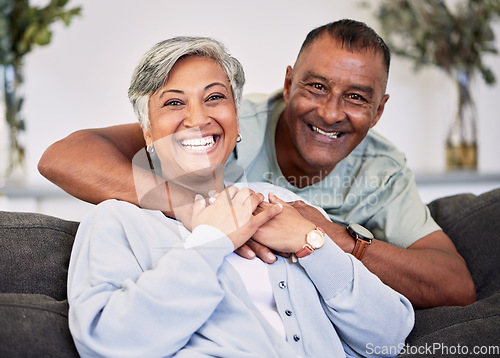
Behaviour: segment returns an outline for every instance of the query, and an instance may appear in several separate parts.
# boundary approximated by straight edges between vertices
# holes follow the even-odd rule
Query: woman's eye
[[[167,101],[164,105],[165,106],[178,106],[182,104],[182,102],[178,100],[171,100]]]
[[[225,96],[221,94],[212,94],[214,95],[210,95],[207,99],[207,101],[211,101],[223,99],[225,98]]]

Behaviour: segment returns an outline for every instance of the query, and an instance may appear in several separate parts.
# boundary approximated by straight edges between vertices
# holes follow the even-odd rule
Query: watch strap
[[[309,244],[305,244],[301,250],[300,250],[296,253],[295,254],[297,258],[302,258],[311,254],[314,250]]]
[[[310,244],[306,242],[306,244],[302,247],[303,248],[294,254],[296,258],[302,258],[307,256],[314,252],[315,249],[317,249]],[[325,231],[321,228],[320,227],[316,227],[315,229],[310,232],[318,231],[323,237],[325,235]],[[319,248],[324,245],[323,244],[322,242],[321,245],[317,248]],[[308,234],[309,236],[309,232],[306,236],[306,241],[307,239]]]
[[[367,249],[370,244],[370,242],[362,239],[357,238],[359,239],[356,239],[355,246],[351,254],[359,260],[361,260],[363,257]]]

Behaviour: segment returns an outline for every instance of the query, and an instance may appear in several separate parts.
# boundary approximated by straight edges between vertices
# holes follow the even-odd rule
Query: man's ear
[[[290,66],[288,66],[286,70],[285,80],[284,82],[283,95],[285,102],[288,103],[290,95],[291,88],[292,82],[293,72],[293,68]]]
[[[389,94],[385,94],[382,99],[377,109],[376,114],[373,120],[372,121],[370,128],[371,128],[376,125],[377,121],[378,122],[382,115],[384,111],[385,107],[385,105],[390,97]]]

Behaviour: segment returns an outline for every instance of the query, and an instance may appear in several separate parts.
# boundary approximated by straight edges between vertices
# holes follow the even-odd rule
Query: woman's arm
[[[234,249],[230,240],[222,233],[213,227],[205,226],[195,229],[191,235],[214,236],[210,245],[202,245],[197,249],[185,249],[179,237],[177,224],[163,225],[160,213],[156,217],[129,204],[115,201],[108,201],[98,206],[82,223],[76,238],[69,269],[68,296],[70,306],[69,321],[72,335],[81,354],[108,356],[169,356],[183,347],[192,335],[211,315],[224,295],[217,277],[217,271],[226,255]]]
[[[43,154],[38,165],[38,169],[42,175],[70,194],[82,200],[96,204],[105,200],[114,198],[133,203],[138,206],[139,202],[134,183],[132,159],[145,145],[140,124],[128,124],[98,129],[88,129],[75,132],[63,139],[51,145]]]
[[[255,215],[251,215],[264,197],[247,189],[240,190],[230,186],[210,205],[206,207],[204,199],[198,199],[195,203],[193,220],[188,214],[185,219],[194,229],[183,243],[180,237],[178,223],[157,212],[142,210],[131,204],[114,200],[105,202],[95,208],[90,216],[81,223],[75,242],[70,263],[68,283],[68,298],[70,306],[69,325],[79,353],[108,356],[168,356],[180,350],[190,338],[210,317],[224,296],[217,273],[225,257],[250,237],[261,225],[282,211],[277,204]],[[231,217],[237,222],[232,224]]]
[[[396,356],[403,347],[406,339],[414,324],[414,311],[409,300],[386,285],[366,268],[359,260],[343,252],[329,237],[325,237],[325,245],[308,256],[299,260],[299,264],[303,267],[323,298],[325,311],[345,345],[346,351],[352,350],[363,357],[391,357]]]
[[[325,235],[325,242],[322,248],[316,250],[308,256],[298,259],[298,263],[302,266],[325,302],[325,311],[346,346],[346,351],[353,350],[362,356],[369,356],[369,344],[387,347],[394,357],[404,345],[405,339],[413,327],[414,321],[413,309],[409,300],[386,285],[366,268],[360,261],[347,254],[329,237]],[[306,233],[316,226],[306,219],[293,207],[270,194],[269,198],[271,203],[281,203],[283,207],[282,213],[260,228],[253,238],[260,243],[279,252],[290,253],[298,252],[305,243]]]

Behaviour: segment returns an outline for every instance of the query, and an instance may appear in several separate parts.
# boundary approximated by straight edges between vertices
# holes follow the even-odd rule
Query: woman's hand
[[[263,202],[264,198],[262,194],[254,192],[246,187],[240,190],[234,186],[230,186],[220,193],[211,204],[207,206],[205,201],[202,197],[196,200],[193,207],[193,215],[191,223],[192,228],[204,224],[214,226],[226,234],[232,241],[236,250],[245,243],[259,228],[281,212],[282,206],[278,203],[270,204],[255,214],[256,208]]]

